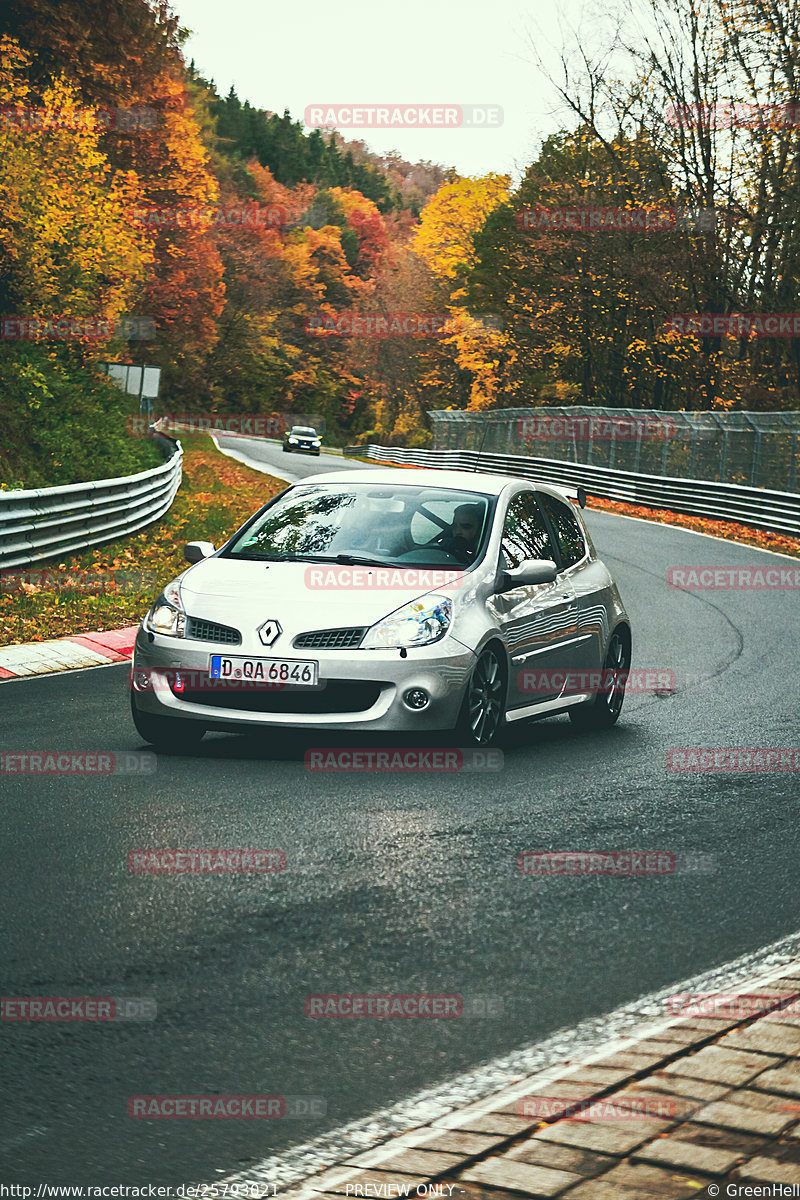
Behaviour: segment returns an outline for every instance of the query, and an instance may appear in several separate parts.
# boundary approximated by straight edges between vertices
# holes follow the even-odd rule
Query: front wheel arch
[[[503,643],[493,637],[475,653],[475,661],[470,671],[465,687],[456,727],[456,731],[463,737],[465,744],[473,746],[496,744],[506,726],[506,716],[508,701],[508,689],[510,673],[507,651]],[[499,714],[496,726],[487,741],[478,740],[473,730],[470,709],[470,698],[477,672],[485,657],[490,654],[495,656],[500,675],[501,685],[499,692]]]

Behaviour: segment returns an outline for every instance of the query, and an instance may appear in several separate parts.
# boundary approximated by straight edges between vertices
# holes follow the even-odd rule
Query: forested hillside
[[[702,105],[713,88],[774,108],[798,101],[792,65],[798,46],[798,13],[745,0],[743,24],[729,28],[721,1],[694,23],[687,0],[684,26],[660,22],[665,45],[643,47],[625,84],[586,60],[585,78],[567,73],[562,96],[573,111],[572,128],[551,134],[515,192],[507,175],[461,178],[453,168],[374,153],[365,142],[305,128],[290,113],[265,113],[231,90],[225,97],[184,58],[180,20],[163,0],[9,0],[0,19],[0,249],[0,399],[7,436],[0,447],[0,481],[34,485],[132,469],[151,461],[152,450],[124,433],[133,404],[101,374],[108,360],[161,366],[160,412],[314,413],[325,420],[328,441],[341,444],[372,436],[418,446],[429,441],[427,409],[565,403],[668,408],[795,408],[800,402],[800,336],[766,337],[745,330],[688,336],[671,324],[672,314],[800,311],[799,122],[763,119],[719,132],[715,123],[674,119],[680,100]],[[655,227],[569,227],[557,214],[579,211],[673,214]],[[373,317],[426,315],[397,333],[374,335]]]

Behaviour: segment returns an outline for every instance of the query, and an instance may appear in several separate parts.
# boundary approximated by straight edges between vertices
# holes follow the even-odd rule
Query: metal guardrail
[[[159,440],[169,452],[169,459],[160,466],[129,476],[32,490],[0,491],[0,567],[26,566],[138,531],[159,518],[170,508],[181,481],[183,452],[179,441],[159,435]]]
[[[800,494],[708,481],[654,476],[559,460],[454,450],[408,449],[371,444],[366,447],[345,447],[345,454],[358,453],[376,461],[404,465],[505,474],[561,485],[583,486],[589,494],[602,498],[720,520],[739,521],[754,528],[800,536]]]

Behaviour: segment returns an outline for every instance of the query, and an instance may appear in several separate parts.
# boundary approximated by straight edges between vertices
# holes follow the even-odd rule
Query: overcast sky
[[[556,72],[559,49],[572,28],[593,34],[595,22],[585,14],[583,0],[533,0],[411,0],[396,10],[386,3],[344,0],[334,6],[318,0],[284,4],[262,0],[172,0],[182,24],[193,31],[184,51],[205,77],[212,78],[223,96],[233,84],[241,100],[280,113],[287,107],[293,118],[302,120],[309,105],[428,104],[501,106],[503,123],[493,129],[355,129],[342,131],[347,138],[361,138],[377,153],[395,149],[412,162],[423,158],[456,168],[461,174],[510,173],[517,179],[535,156],[543,137],[569,122],[553,91],[535,65],[531,39]]]

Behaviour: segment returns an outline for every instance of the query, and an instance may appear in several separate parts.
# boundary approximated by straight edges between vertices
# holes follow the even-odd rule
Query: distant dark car
[[[320,456],[321,439],[314,428],[308,427],[295,426],[286,432],[283,439],[283,452],[301,451]]]

